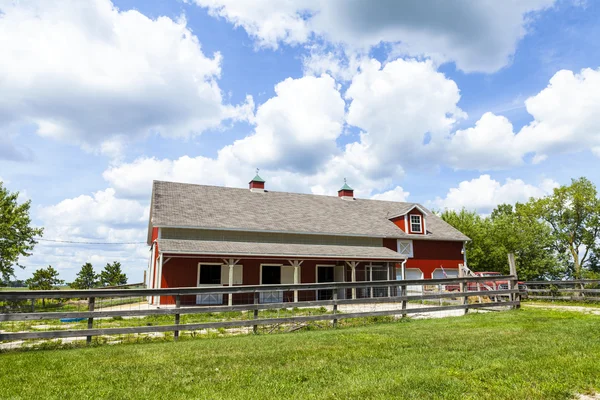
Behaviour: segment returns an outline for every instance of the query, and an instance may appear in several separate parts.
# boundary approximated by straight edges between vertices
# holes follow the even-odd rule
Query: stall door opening
[[[199,265],[198,287],[221,286],[221,275],[222,265],[203,265]],[[200,294],[196,296],[196,304],[222,304],[223,300],[223,294],[213,294],[209,293],[207,294]]]
[[[317,283],[323,283],[334,282],[334,266],[317,266]],[[333,289],[322,289],[317,291],[317,300],[333,300]]]
[[[267,265],[263,265],[261,269],[261,285],[277,285],[281,284],[281,266]],[[260,303],[276,303],[283,302],[283,291],[266,291],[264,292],[260,292]]]

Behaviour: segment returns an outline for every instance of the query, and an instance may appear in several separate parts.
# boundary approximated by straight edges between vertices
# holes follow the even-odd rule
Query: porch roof
[[[198,255],[248,257],[268,257],[306,259],[319,259],[323,258],[345,260],[374,260],[397,261],[405,260],[407,256],[384,247],[353,246],[339,245],[293,244],[277,243],[264,243],[217,241],[158,239],[158,248],[161,253]]]

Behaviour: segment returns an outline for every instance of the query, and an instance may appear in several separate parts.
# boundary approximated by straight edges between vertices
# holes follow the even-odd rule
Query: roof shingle
[[[192,228],[280,232],[392,238],[464,241],[467,237],[432,213],[428,212],[426,225],[427,235],[408,235],[388,219],[402,214],[414,207],[416,203],[409,203],[362,199],[346,200],[339,197],[271,191],[255,192],[245,189],[158,181],[154,181],[150,217],[150,226],[188,227]]]
[[[367,260],[375,260],[396,261],[406,259],[404,255],[383,247],[331,245],[297,244],[236,242],[163,239],[158,239],[158,249],[164,253],[173,253],[201,255],[238,256],[253,256],[308,258],[358,259]]]

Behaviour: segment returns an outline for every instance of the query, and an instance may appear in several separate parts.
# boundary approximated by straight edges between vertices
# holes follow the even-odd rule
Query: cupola
[[[249,187],[250,191],[255,192],[264,192],[265,182],[258,174],[259,170],[257,167],[255,176],[249,183]]]
[[[340,190],[338,190],[338,197],[339,197],[343,199],[350,200],[354,199],[353,190],[347,183],[345,177],[344,179],[344,184]]]

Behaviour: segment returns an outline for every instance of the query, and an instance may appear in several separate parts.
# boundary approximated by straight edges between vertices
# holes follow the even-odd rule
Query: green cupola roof
[[[345,190],[352,191],[354,190],[349,186],[348,185],[346,181],[346,179],[344,179],[344,185],[342,187],[339,191]]]
[[[256,182],[265,183],[265,179],[264,181],[257,173],[256,176],[250,181],[252,182]]]

